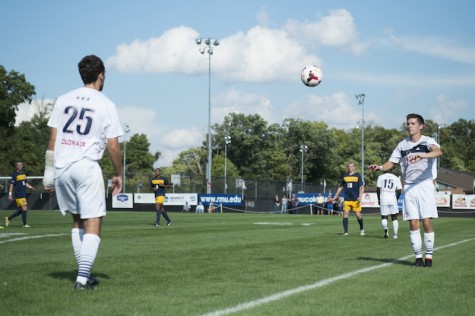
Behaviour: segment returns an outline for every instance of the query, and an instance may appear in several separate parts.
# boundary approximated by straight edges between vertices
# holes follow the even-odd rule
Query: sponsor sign
[[[112,197],[112,207],[115,208],[133,208],[133,197],[131,193],[122,193]]]
[[[242,206],[243,202],[243,196],[240,194],[201,194],[199,197],[200,202],[204,205],[208,205],[211,203],[216,204],[220,204],[228,206]]]
[[[198,197],[197,193],[165,193],[165,199],[164,206],[171,205],[185,205],[187,201],[190,206],[197,205]],[[155,193],[135,193],[134,196],[134,203],[149,204],[155,204]]]
[[[453,194],[452,197],[452,209],[475,209],[475,195],[471,195]]]

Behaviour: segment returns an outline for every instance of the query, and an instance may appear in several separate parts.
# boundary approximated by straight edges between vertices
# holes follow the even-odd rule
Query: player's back
[[[377,187],[380,188],[380,205],[391,205],[397,203],[396,194],[396,190],[402,189],[401,181],[398,177],[391,173],[386,173],[379,176],[377,180]]]

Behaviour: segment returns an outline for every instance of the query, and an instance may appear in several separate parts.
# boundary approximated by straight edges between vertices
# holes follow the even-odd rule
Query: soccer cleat
[[[0,229],[4,229],[4,227],[2,226],[0,226]]]
[[[365,234],[364,229],[361,229],[360,232],[360,236],[364,236]]]
[[[414,262],[413,267],[424,267],[424,263],[422,259],[423,258],[416,258],[416,261]]]
[[[397,235],[393,235],[393,239],[398,239],[398,236]]]
[[[171,221],[167,223],[167,226],[171,226],[173,222]]]
[[[155,223],[155,226],[158,227],[160,226],[160,223]]]
[[[389,238],[388,230],[386,227],[384,230],[384,237],[385,239]]]
[[[89,286],[94,287],[98,285],[99,285],[100,282],[99,279],[91,275],[90,275],[87,280],[86,284],[91,285]]]
[[[432,268],[432,259],[430,259],[426,258],[425,261],[425,267],[428,268]]]
[[[4,221],[5,223],[5,227],[8,227],[10,222],[8,218],[9,217],[5,217]]]
[[[32,227],[27,224],[23,225],[24,228],[29,228]]]
[[[344,232],[343,236],[348,236],[348,232]]]
[[[79,282],[75,282],[74,287],[75,290],[83,290],[94,289],[96,288],[87,282],[86,284],[82,284]]]

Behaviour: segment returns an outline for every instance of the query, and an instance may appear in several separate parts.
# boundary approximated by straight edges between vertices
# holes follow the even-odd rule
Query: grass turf
[[[102,281],[95,291],[73,291],[73,284],[76,274],[76,266],[70,243],[70,216],[63,217],[58,212],[29,211],[29,229],[21,227],[21,217],[14,219],[8,228],[0,230],[0,315],[180,315],[225,314],[222,310],[261,299],[269,302],[236,311],[235,315],[399,315],[403,314],[462,315],[475,315],[473,300],[475,276],[475,234],[473,218],[441,218],[434,221],[436,236],[435,241],[434,268],[428,269],[410,267],[413,261],[409,239],[408,224],[400,220],[399,239],[384,239],[379,216],[364,216],[366,236],[360,237],[356,218],[350,217],[350,236],[342,236],[341,216],[282,215],[276,214],[218,214],[170,213],[174,225],[157,227],[153,226],[154,212],[109,212],[104,221],[101,244],[92,272]],[[296,293],[271,300],[271,295],[296,289]],[[373,268],[384,263],[388,265],[363,273],[355,273],[365,268]],[[346,273],[354,273],[333,282],[327,281]],[[11,212],[0,211],[1,219]],[[301,289],[308,284],[312,289]],[[319,287],[318,282],[329,283]]]

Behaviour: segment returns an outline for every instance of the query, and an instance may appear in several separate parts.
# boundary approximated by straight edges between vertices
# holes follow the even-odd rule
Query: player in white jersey
[[[393,238],[396,239],[398,238],[398,222],[397,217],[399,212],[397,200],[398,200],[401,193],[402,187],[401,181],[398,177],[391,173],[384,173],[378,177],[377,182],[377,194],[380,207],[381,217],[381,224],[384,231],[384,238],[389,238],[388,220],[388,216],[391,215],[393,230]]]
[[[414,266],[419,267],[432,267],[432,262],[434,242],[435,236],[432,223],[432,218],[438,217],[435,199],[435,190],[433,181],[437,175],[434,166],[437,157],[442,156],[442,151],[439,144],[432,138],[422,135],[422,130],[424,127],[424,120],[422,116],[417,114],[407,114],[406,121],[409,137],[400,142],[394,150],[389,160],[380,166],[373,164],[368,167],[374,171],[379,170],[386,171],[391,169],[396,163],[400,164],[402,172],[404,176],[404,206],[403,219],[410,222],[410,235],[411,243],[416,259]],[[422,239],[420,233],[420,221],[423,222],[424,229],[425,263],[422,258]]]
[[[97,285],[98,280],[90,275],[91,269],[96,257],[100,242],[102,219],[106,214],[105,193],[104,182],[99,162],[103,155],[106,146],[116,173],[112,180],[113,188],[113,195],[119,194],[122,188],[120,147],[118,139],[123,133],[115,106],[106,96],[101,93],[105,79],[105,68],[101,59],[94,55],[84,56],[78,65],[79,70],[84,86],[59,97],[56,101],[48,124],[51,128],[50,137],[45,157],[45,170],[43,183],[47,191],[57,193],[58,204],[64,216],[69,211],[73,216],[72,244],[78,267],[78,272],[74,289],[91,289]]]

